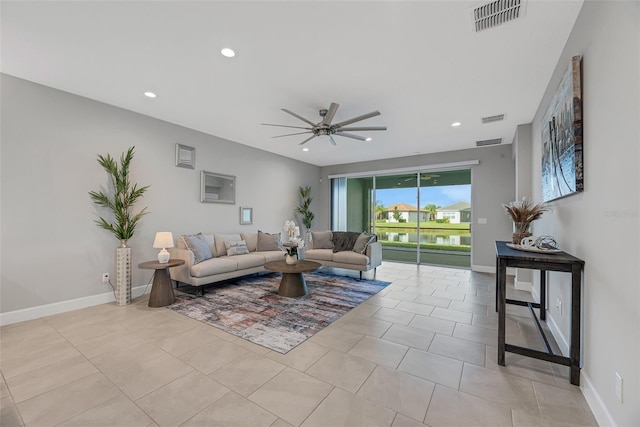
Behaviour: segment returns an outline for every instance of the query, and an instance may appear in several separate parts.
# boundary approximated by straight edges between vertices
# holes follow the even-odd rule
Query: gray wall
[[[331,192],[329,176],[334,175],[414,167],[476,160],[480,163],[472,167],[472,267],[483,270],[495,269],[495,253],[494,244],[495,240],[511,240],[512,226],[501,205],[513,200],[515,192],[515,169],[511,144],[504,145],[437,153],[432,154],[331,166],[321,168],[322,181],[319,194],[320,200],[318,212],[319,224],[330,225],[330,198]],[[477,218],[487,218],[487,224],[478,224]]]
[[[1,313],[110,292],[111,288],[101,282],[101,272],[110,272],[114,278],[116,238],[93,223],[98,213],[87,193],[108,186],[107,176],[96,161],[96,155],[109,153],[117,157],[130,146],[136,145],[136,154],[132,164],[133,182],[152,185],[138,207],[147,206],[150,213],[142,219],[134,237],[129,242],[133,249],[133,265],[156,258],[157,250],[152,245],[156,231],[171,231],[175,234],[204,232],[279,231],[285,220],[294,218],[293,208],[299,203],[297,190],[299,185],[311,185],[314,198],[318,190],[319,168],[155,119],[6,75],[1,75],[2,94],[1,197]],[[200,169],[237,176],[236,205],[200,203]],[[175,143],[196,147],[196,170],[175,167]],[[253,207],[254,225],[239,225],[239,206]],[[133,268],[133,286],[146,285],[152,272]],[[315,200],[312,209],[319,205]]]
[[[532,197],[531,170],[532,143],[531,138],[531,123],[517,126],[513,142],[513,155],[515,162],[515,196],[514,200],[522,200],[523,197]],[[514,286],[518,289],[531,290],[532,274],[531,270],[518,268],[516,270]]]
[[[551,202],[552,211],[545,214],[534,226],[535,234],[550,234],[556,237],[562,249],[586,261],[583,279],[583,372],[593,389],[606,408],[600,425],[636,426],[640,425],[640,251],[640,175],[638,171],[640,137],[638,125],[640,114],[640,2],[586,1],[582,9],[535,116],[532,129],[533,143],[532,169],[534,197],[540,200],[541,119],[562,76],[567,69],[572,55],[582,55],[584,167],[584,192]],[[569,338],[569,317],[570,291],[569,274],[551,274],[548,295],[551,321],[557,325],[563,340]],[[614,390],[616,371],[624,378],[624,403],[617,401]],[[562,300],[565,309],[562,315],[555,308],[556,299]],[[592,407],[597,406],[597,399],[591,399]]]

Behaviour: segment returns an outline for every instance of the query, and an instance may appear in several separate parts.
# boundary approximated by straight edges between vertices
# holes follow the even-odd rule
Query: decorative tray
[[[527,246],[519,245],[511,243],[507,243],[506,246],[513,249],[530,252],[540,253],[544,253],[553,254],[562,252],[562,250],[558,249],[544,249],[538,248],[534,246]]]

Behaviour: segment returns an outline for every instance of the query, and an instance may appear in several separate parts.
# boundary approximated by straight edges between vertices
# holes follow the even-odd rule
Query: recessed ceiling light
[[[157,96],[154,92],[146,91],[148,92],[144,92],[144,95],[150,98],[156,98]]]
[[[228,48],[224,48],[221,50],[221,54],[226,57],[230,58],[235,56],[235,52],[232,49]]]
[[[457,127],[461,125],[461,122],[455,122],[450,125],[453,127]]]
[[[301,150],[306,152],[309,151],[309,148],[306,148],[306,147]]]
[[[372,139],[371,137],[370,137],[368,137],[364,140],[368,142],[373,140]]]

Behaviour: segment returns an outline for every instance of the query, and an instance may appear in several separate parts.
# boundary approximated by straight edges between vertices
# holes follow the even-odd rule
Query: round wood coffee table
[[[178,266],[183,264],[186,262],[181,259],[171,259],[166,263],[160,263],[157,261],[150,261],[141,263],[137,266],[142,269],[155,269],[151,293],[148,305],[150,307],[163,307],[171,304],[175,302],[175,298],[168,268]]]
[[[289,265],[283,260],[278,261],[272,261],[264,263],[264,268],[271,271],[283,273],[278,291],[278,295],[289,297],[297,297],[309,294],[307,288],[303,273],[315,271],[323,265],[321,263],[305,260],[298,260],[297,264]]]

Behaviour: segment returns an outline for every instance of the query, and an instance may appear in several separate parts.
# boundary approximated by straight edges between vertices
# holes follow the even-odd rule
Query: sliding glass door
[[[389,260],[414,263],[418,261],[417,254],[420,223],[425,220],[424,213],[419,211],[419,193],[417,189],[418,178],[416,173],[393,175],[376,177],[376,203],[378,215],[375,224],[375,231],[383,245],[383,260]]]
[[[471,171],[466,169],[457,171],[428,172],[416,172],[388,175],[334,178],[332,183],[333,203],[332,228],[336,230],[361,231],[376,233],[383,246],[383,260],[464,267],[470,267],[471,211]]]

